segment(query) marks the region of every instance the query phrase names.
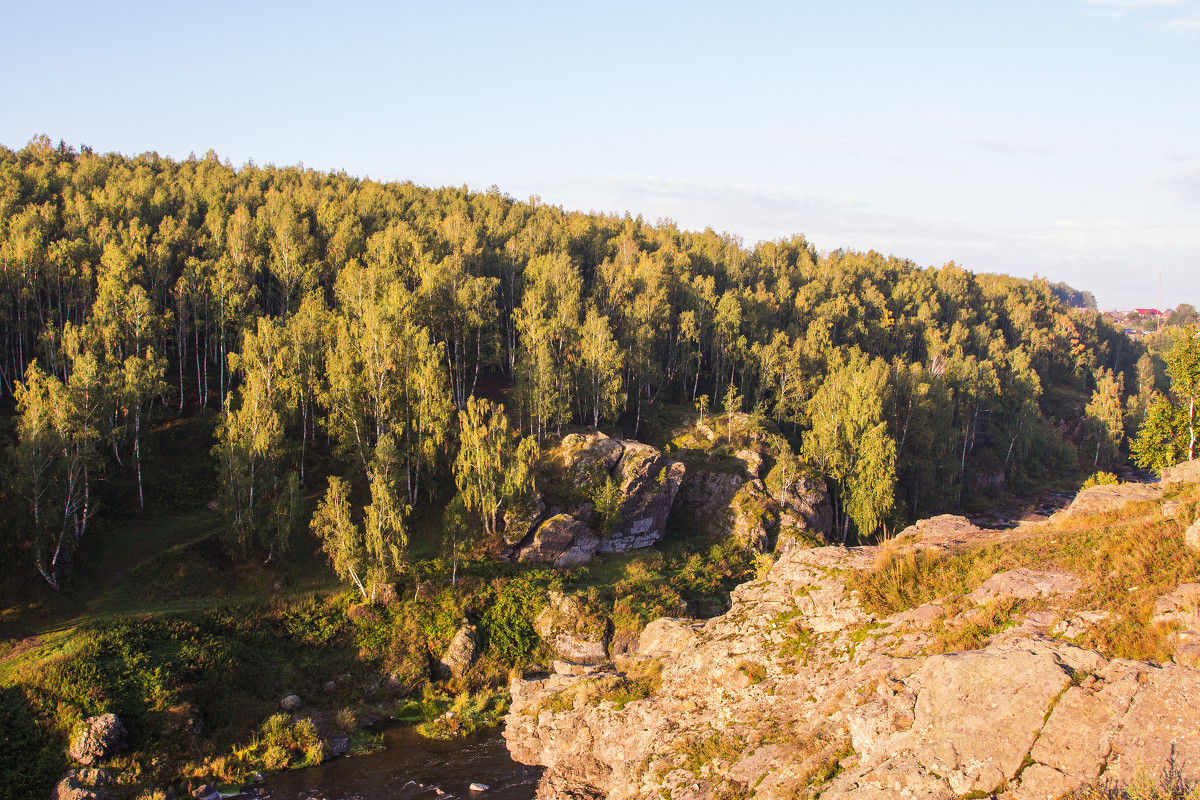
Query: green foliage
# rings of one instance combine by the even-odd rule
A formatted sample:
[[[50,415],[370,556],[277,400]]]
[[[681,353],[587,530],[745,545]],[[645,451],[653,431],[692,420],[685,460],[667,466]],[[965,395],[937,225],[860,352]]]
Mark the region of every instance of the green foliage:
[[[1174,401],[1162,394],[1155,394],[1150,401],[1143,424],[1130,448],[1137,464],[1145,468],[1152,468],[1160,472],[1165,467],[1197,457],[1197,433],[1200,428],[1196,407],[1200,394],[1200,330],[1193,326],[1176,339],[1166,357],[1167,369]]]
[[[21,797],[48,796],[51,788],[67,767],[60,743],[61,739],[35,707],[37,701],[26,688],[17,687],[0,687],[0,728],[4,750],[0,763],[0,785],[14,798]]]
[[[493,582],[494,599],[480,618],[480,627],[487,645],[498,657],[511,664],[523,664],[530,660],[541,643],[533,624],[536,613],[543,603],[545,585],[524,577],[500,583]]]

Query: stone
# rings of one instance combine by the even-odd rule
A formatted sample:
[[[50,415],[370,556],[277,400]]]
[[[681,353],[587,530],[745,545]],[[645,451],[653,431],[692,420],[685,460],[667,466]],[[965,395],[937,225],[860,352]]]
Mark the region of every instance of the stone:
[[[983,583],[978,600],[1001,597],[1053,598],[1053,606],[1023,615],[979,650],[929,655],[939,645],[942,618],[954,625],[979,609],[961,612],[962,597],[949,597],[879,620],[861,606],[849,574],[875,565],[879,548],[827,547],[780,552],[768,572],[732,590],[729,612],[704,621],[664,617],[645,626],[633,653],[599,669],[556,661],[552,674],[513,682],[504,735],[514,759],[545,767],[538,796],[552,800],[665,796],[701,800],[750,786],[761,800],[817,795],[826,800],[981,797],[999,793],[1008,800],[1055,799],[1105,774],[1127,781],[1141,764],[1155,775],[1173,758],[1189,781],[1200,776],[1200,670],[1186,665],[1200,659],[1200,639],[1174,634],[1175,663],[1160,664],[1114,659],[1045,635],[1057,621],[1068,631],[1104,622],[1106,611],[1071,609],[1077,578],[1044,570],[1008,570]],[[1160,599],[1155,615],[1181,625],[1196,611],[1200,587],[1186,584]],[[943,541],[964,535],[958,523],[933,536]]]
[[[897,538],[917,537],[922,545],[940,547],[967,541],[982,530],[965,517],[960,515],[943,514],[919,521],[901,531]]]
[[[573,484],[578,488],[586,488],[603,481],[617,465],[627,445],[621,440],[613,439],[600,432],[586,434],[570,434],[564,437],[560,446],[565,469]]]
[[[1184,540],[1187,546],[1195,550],[1200,550],[1200,518],[1197,518],[1184,533]]]
[[[614,472],[614,477],[623,496],[611,533],[600,541],[599,552],[621,552],[648,547],[658,542],[665,533],[668,516],[687,470],[681,462],[670,460],[653,447],[635,442],[627,442]]]
[[[536,491],[526,501],[505,511],[503,536],[505,541],[509,545],[515,545],[521,542],[534,531],[542,523],[546,516],[546,507],[543,495]]]
[[[1179,501],[1167,501],[1162,504],[1161,511],[1163,518],[1173,518],[1184,512],[1184,504]]]
[[[816,531],[826,538],[830,536],[832,531],[833,512],[832,503],[827,485],[820,478],[801,476],[795,482],[789,491],[780,498],[781,525]]]
[[[329,757],[339,757],[344,756],[349,752],[350,744],[350,737],[346,734],[337,734],[330,737],[326,751]]]
[[[301,699],[298,695],[290,694],[281,699],[280,704],[281,709],[290,713],[294,713],[302,708],[303,704]]]
[[[489,791],[490,787],[489,785],[477,782],[474,782],[469,785],[469,790],[472,792],[476,792],[480,793]]]
[[[745,485],[732,499],[730,506],[733,516],[732,529],[731,533],[734,540],[756,553],[764,553],[770,550],[769,534],[778,526],[779,516],[771,499],[759,486],[761,482],[755,481]]]
[[[454,677],[461,677],[466,670],[474,663],[477,653],[476,629],[474,625],[464,623],[459,627],[446,651],[440,659],[442,666]]]
[[[1184,462],[1172,467],[1167,467],[1162,470],[1160,484],[1165,490],[1177,485],[1200,483],[1200,459]]]
[[[1181,666],[1195,668],[1200,668],[1200,643],[1191,642],[1177,645],[1172,655],[1173,661]]]
[[[203,784],[191,792],[191,795],[198,800],[220,800],[220,793],[217,787],[211,784]]]
[[[1154,604],[1150,624],[1177,623],[1182,629],[1190,631],[1200,631],[1200,583],[1178,584],[1175,590],[1159,598]]]
[[[535,618],[534,627],[539,636],[546,642],[554,654],[565,661],[577,664],[591,665],[605,663],[608,659],[609,633],[607,619],[589,613],[577,598],[552,590],[549,596],[549,604]]]
[[[1060,594],[1072,595],[1079,589],[1079,579],[1069,574],[1049,572],[1024,568],[1020,568],[995,574],[967,596],[974,604],[981,605],[995,598],[1041,599]]]
[[[85,719],[76,729],[71,739],[68,755],[72,760],[85,765],[91,765],[125,750],[127,745],[127,736],[125,728],[115,714],[109,713]]]
[[[735,452],[734,457],[743,463],[746,473],[752,478],[757,479],[763,477],[762,472],[764,464],[764,459],[763,454],[754,450],[742,449]]]
[[[1163,490],[1156,486],[1133,483],[1127,483],[1116,485],[1099,485],[1086,488],[1079,492],[1066,511],[1068,517],[1077,517],[1112,512],[1124,508],[1128,503],[1161,499]]]
[[[549,563],[561,568],[590,562],[600,545],[600,540],[585,523],[567,514],[558,514],[544,521],[537,529],[531,540],[520,549],[517,560],[524,562]]]
[[[87,785],[75,771],[69,771],[53,788],[51,792],[51,800],[107,800],[112,796],[105,788]]]

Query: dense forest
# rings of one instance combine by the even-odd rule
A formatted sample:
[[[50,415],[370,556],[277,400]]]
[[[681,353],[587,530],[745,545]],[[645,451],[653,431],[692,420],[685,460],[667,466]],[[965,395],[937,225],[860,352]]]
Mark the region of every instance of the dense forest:
[[[826,479],[834,494],[841,533],[866,536],[908,517],[958,506],[983,486],[1025,487],[1075,469],[1080,459],[1109,467],[1131,428],[1154,388],[1154,369],[1140,348],[1091,311],[1066,309],[1047,282],[972,273],[951,263],[935,269],[874,252],[818,251],[801,236],[749,246],[733,235],[681,230],[669,220],[575,212],[502,194],[374,181],[297,167],[232,166],[212,153],[185,160],[76,151],[42,137],[19,150],[0,149],[0,394],[14,411],[8,485],[20,520],[8,528],[22,559],[54,587],[97,510],[96,476],[119,471],[136,481],[138,509],[172,489],[142,485],[148,427],[171,417],[212,414],[216,440],[212,454],[230,551],[271,556],[310,521],[336,558],[357,548],[385,573],[403,568],[412,517],[440,509],[457,488],[466,527],[485,537],[496,535],[497,510],[530,488],[529,465],[539,446],[571,426],[609,426],[644,439],[665,407],[747,411],[791,437],[807,471]]]

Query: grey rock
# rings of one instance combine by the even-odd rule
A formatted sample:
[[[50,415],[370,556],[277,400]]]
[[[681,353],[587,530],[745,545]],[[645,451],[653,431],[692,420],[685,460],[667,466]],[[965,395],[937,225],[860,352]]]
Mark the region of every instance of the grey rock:
[[[459,677],[474,663],[477,653],[476,629],[474,625],[464,623],[459,627],[445,653],[439,661],[445,669],[455,677]]]
[[[547,607],[535,618],[534,627],[540,637],[547,643],[554,654],[565,661],[584,665],[601,664],[608,660],[609,637],[606,620],[587,613],[582,604],[574,597],[552,590]]]
[[[1133,502],[1162,499],[1162,489],[1156,486],[1132,483],[1115,485],[1100,485],[1089,487],[1079,492],[1065,513],[1071,517],[1077,517],[1116,511]]]
[[[687,469],[682,463],[668,459],[652,446],[627,441],[614,475],[623,496],[612,532],[601,540],[599,550],[603,552],[621,552],[651,546],[660,540],[665,533],[668,516]]]
[[[626,447],[626,443],[621,440],[613,439],[602,433],[597,432],[588,434],[570,434],[563,438],[560,449],[566,470],[575,486],[581,488],[592,486],[604,480],[618,464]]]
[[[995,574],[967,596],[975,604],[982,604],[996,598],[1004,598],[1008,597],[1022,599],[1046,598],[1058,594],[1072,594],[1079,589],[1079,579],[1069,574],[1021,568]]]
[[[537,528],[546,517],[546,507],[543,495],[535,491],[532,496],[523,503],[507,510],[504,515],[504,540],[509,545],[518,544]]]
[[[524,562],[549,563],[561,568],[586,563],[592,559],[600,544],[600,540],[585,523],[567,514],[558,514],[548,519],[537,528],[531,540],[520,549],[517,560]]]
[[[86,783],[73,771],[69,771],[54,787],[51,792],[51,800],[107,800],[112,796],[107,790],[101,787],[91,786]]]
[[[350,741],[350,737],[345,734],[336,734],[328,740],[327,754],[331,757],[338,757],[346,755],[349,751]]]
[[[298,695],[290,694],[281,699],[280,704],[281,709],[290,713],[298,711],[303,705],[301,698]]]
[[[1184,540],[1187,546],[1195,550],[1200,550],[1200,518],[1197,518],[1184,533]]]
[[[68,755],[71,759],[81,764],[90,765],[123,751],[126,747],[127,734],[123,725],[115,714],[109,713],[85,719],[76,729],[71,739]]]
[[[220,793],[217,787],[211,784],[203,784],[190,793],[197,800],[220,800]]]
[[[1200,483],[1200,459],[1183,462],[1175,466],[1164,468],[1161,474],[1160,484],[1165,490],[1177,485]]]

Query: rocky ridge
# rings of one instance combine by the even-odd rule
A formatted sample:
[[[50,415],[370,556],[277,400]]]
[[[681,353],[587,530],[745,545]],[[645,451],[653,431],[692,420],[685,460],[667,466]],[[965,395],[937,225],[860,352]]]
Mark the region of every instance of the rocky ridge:
[[[1077,575],[1030,568],[1000,571],[965,597],[939,600],[883,617],[869,613],[848,586],[848,574],[875,564],[877,548],[793,548],[781,554],[766,576],[735,589],[731,611],[706,622],[663,618],[644,629],[634,656],[602,669],[561,669],[546,678],[514,681],[505,735],[515,759],[547,766],[539,792],[541,799],[660,796],[692,800],[740,796],[858,798],[997,796],[1014,800],[1057,797],[1102,777],[1129,780],[1140,768],[1155,772],[1171,763],[1200,778],[1200,676],[1188,645],[1200,640],[1200,588],[1185,583],[1155,606],[1156,621],[1177,627],[1176,663],[1152,663],[1105,657],[1071,641],[1107,616],[1104,611],[1076,607]],[[1023,597],[1029,605],[980,649],[940,653],[936,631],[961,626]],[[952,517],[909,533],[935,548],[971,538],[973,525]]]

